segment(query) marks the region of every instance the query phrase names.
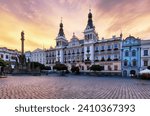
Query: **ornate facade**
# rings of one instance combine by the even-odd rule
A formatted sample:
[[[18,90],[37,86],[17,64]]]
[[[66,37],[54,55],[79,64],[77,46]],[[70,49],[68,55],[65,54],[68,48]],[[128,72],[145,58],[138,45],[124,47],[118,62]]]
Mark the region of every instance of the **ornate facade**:
[[[141,39],[133,37],[134,36],[131,36],[127,37],[124,41],[123,39],[122,48],[122,75],[126,77],[127,76],[138,76],[139,70],[140,72],[141,58]]]
[[[122,40],[122,33],[119,37],[113,36],[112,38],[106,39],[103,38],[100,40],[96,31],[94,24],[93,25],[92,15],[91,10],[88,15],[88,21],[86,27],[84,31],[84,39],[79,39],[73,32],[73,35],[70,42],[66,39],[63,28],[63,24],[61,20],[59,32],[57,37],[56,38],[56,46],[54,49],[50,49],[46,51],[46,65],[51,67],[52,69],[56,62],[59,62],[67,65],[70,70],[73,65],[79,66],[79,67],[81,71],[88,71],[90,66],[94,64],[98,64],[104,67],[104,71],[102,72],[114,72],[121,73],[121,54],[122,44],[121,46]]]

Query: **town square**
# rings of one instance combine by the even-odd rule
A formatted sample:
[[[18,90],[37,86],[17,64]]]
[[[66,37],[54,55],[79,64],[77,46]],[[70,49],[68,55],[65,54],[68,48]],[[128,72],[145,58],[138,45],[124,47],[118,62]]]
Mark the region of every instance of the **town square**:
[[[140,80],[128,78],[111,77],[79,76],[73,75],[61,76],[55,75],[51,75],[49,76],[37,76],[39,77],[31,76],[15,76],[17,77],[12,76],[5,78],[0,79],[0,98],[3,99],[150,99],[150,81],[144,80]]]
[[[150,38],[149,11],[148,0],[141,1],[130,3],[129,1],[119,2],[116,0],[109,2],[106,0],[93,0],[92,2],[89,0],[85,0],[85,3],[81,0],[80,5],[78,2],[65,0],[51,1],[49,2],[37,0],[23,1],[15,0],[16,5],[12,5],[12,2],[0,0],[0,16],[2,20],[0,23],[1,28],[0,31],[0,98],[3,99],[150,99]],[[141,4],[146,7],[142,7],[143,10],[138,10],[141,8]],[[135,4],[135,8],[131,3]]]

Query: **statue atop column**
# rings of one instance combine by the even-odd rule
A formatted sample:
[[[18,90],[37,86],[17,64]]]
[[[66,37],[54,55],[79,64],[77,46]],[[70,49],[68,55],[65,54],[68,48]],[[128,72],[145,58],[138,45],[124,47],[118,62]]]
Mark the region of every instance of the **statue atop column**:
[[[22,74],[33,75],[40,75],[40,71],[33,67],[31,70],[31,63],[28,59],[28,62],[26,62],[26,59],[24,51],[24,44],[25,38],[24,34],[25,36],[24,31],[22,31],[21,34],[21,53],[18,57],[18,59],[16,59],[16,63],[15,68],[13,72],[14,75],[20,74],[18,75]]]
[[[22,45],[21,43],[22,52],[21,50],[23,56],[24,54],[24,39],[25,41],[24,35],[24,31],[22,31],[21,34],[21,39]]]

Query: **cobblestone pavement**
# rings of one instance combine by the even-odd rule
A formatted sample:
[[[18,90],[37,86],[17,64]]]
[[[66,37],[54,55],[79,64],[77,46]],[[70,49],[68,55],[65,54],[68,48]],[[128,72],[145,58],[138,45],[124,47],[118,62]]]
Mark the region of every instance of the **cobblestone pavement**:
[[[25,76],[20,77],[14,76],[10,76],[6,78],[0,78],[0,98],[5,99],[62,99],[60,98],[67,99],[118,99],[150,99],[150,81],[134,79],[125,78],[105,77],[99,77],[71,76],[64,77],[54,76],[39,76],[41,77]]]

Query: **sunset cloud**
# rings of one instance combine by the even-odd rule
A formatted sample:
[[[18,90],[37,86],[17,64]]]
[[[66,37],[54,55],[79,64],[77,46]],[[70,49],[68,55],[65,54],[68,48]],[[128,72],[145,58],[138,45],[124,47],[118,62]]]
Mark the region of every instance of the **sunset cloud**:
[[[83,39],[83,32],[86,26],[87,22],[87,16],[90,8],[92,9],[94,25],[96,26],[96,30],[99,34],[99,38],[109,38],[113,35],[119,35],[122,31],[125,38],[130,34],[143,39],[148,38],[150,39],[150,22],[149,24],[150,16],[150,6],[149,8],[150,1],[148,0],[89,0],[56,0],[58,1],[50,0],[0,0],[0,19],[1,17],[0,26],[0,47],[4,46],[6,47],[20,50],[20,33],[23,29],[25,32],[25,50],[33,50],[37,48],[42,48],[43,46],[48,49],[51,46],[55,46],[55,39],[58,33],[60,20],[60,17],[63,17],[64,28],[65,34],[67,39],[70,40],[74,31],[80,39]]]

